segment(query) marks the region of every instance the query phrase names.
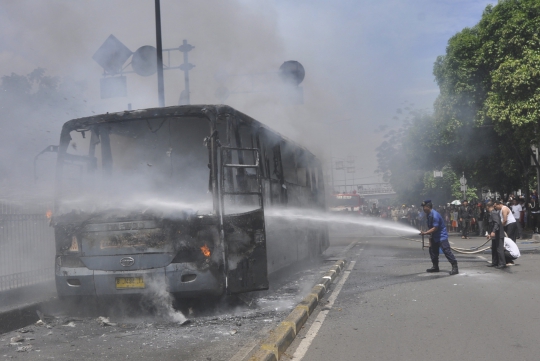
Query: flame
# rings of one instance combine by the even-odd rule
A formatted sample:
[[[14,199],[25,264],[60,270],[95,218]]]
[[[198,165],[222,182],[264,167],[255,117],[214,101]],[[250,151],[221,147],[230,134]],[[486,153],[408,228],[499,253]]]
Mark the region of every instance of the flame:
[[[46,215],[47,219],[51,219],[52,215],[53,214],[51,210],[47,210]]]
[[[208,248],[206,244],[204,246],[200,248],[202,252],[205,257],[210,257],[211,253],[209,248]]]

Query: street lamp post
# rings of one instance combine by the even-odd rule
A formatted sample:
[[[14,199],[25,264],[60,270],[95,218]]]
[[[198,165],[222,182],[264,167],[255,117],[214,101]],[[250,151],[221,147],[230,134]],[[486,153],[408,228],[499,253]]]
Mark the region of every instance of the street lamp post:
[[[160,0],[155,0],[155,12],[156,34],[156,41],[157,63],[158,92],[159,107],[165,107],[164,90],[163,65],[162,43],[161,28],[160,3]]]
[[[461,189],[463,192],[463,200],[467,199],[466,198],[467,184],[467,180],[464,175],[464,171],[460,179]]]

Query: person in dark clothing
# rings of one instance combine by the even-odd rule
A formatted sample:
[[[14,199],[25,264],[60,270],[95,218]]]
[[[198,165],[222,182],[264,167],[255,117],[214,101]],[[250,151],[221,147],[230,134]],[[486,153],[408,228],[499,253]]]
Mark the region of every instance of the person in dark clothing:
[[[483,203],[478,203],[476,209],[475,219],[477,220],[478,228],[478,234],[479,236],[483,236],[485,232],[485,229],[487,229],[487,225],[484,221],[486,211],[483,205]]]
[[[492,263],[487,267],[495,267],[499,269],[502,269],[506,267],[506,263],[504,243],[504,232],[499,212],[495,208],[493,203],[489,202],[486,206],[488,212],[490,216],[488,230],[489,234],[486,238],[491,239],[492,243],[491,247],[492,259]]]
[[[370,215],[374,217],[378,217],[380,216],[380,212],[378,208],[376,203],[373,203],[372,208],[370,210]]]
[[[462,239],[467,239],[468,237],[468,232],[471,222],[471,220],[474,220],[473,209],[469,205],[467,200],[464,200],[462,204],[459,209],[459,220],[461,224],[462,228]]]
[[[430,244],[429,251],[433,267],[425,271],[429,273],[439,272],[439,249],[441,247],[447,259],[452,265],[452,269],[449,275],[454,275],[459,273],[458,267],[458,263],[453,253],[452,253],[448,239],[448,233],[442,216],[436,211],[432,209],[433,207],[430,200],[425,200],[422,204],[424,212],[427,216],[427,226],[428,230],[420,233],[422,235],[430,235],[429,244]]]
[[[539,224],[538,220],[540,215],[540,205],[539,205],[537,197],[533,195],[527,208],[529,209],[530,213],[530,222],[533,233],[538,233],[538,228]]]

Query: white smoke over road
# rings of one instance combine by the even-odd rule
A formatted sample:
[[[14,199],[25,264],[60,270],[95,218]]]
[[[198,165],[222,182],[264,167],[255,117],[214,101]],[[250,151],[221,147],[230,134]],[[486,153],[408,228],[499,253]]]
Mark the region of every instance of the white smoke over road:
[[[394,0],[349,2],[301,1],[291,2],[279,1],[257,2],[249,1],[189,0],[185,1],[161,0],[164,48],[178,47],[184,38],[197,47],[190,53],[190,61],[197,66],[191,73],[192,103],[216,103],[215,91],[220,85],[214,74],[225,72],[230,75],[276,72],[283,60],[299,60],[306,69],[306,78],[302,85],[304,92],[304,105],[284,105],[277,88],[264,89],[268,79],[243,79],[229,76],[227,84],[233,92],[226,102],[303,144],[321,156],[354,154],[363,160],[355,176],[372,176],[376,165],[374,149],[381,140],[373,131],[378,125],[390,124],[396,108],[405,100],[417,108],[430,107],[437,93],[430,68],[437,55],[443,54],[447,39],[464,26],[474,24],[489,1],[418,1],[414,3]],[[99,96],[99,80],[102,70],[91,56],[109,35],[113,34],[134,52],[139,46],[155,44],[153,1],[107,0],[84,2],[19,0],[0,2],[0,75],[27,74],[39,67],[44,67],[49,75],[84,83],[82,92],[67,91],[71,96],[65,99],[78,105],[54,104],[56,112],[40,117],[28,112],[21,115],[0,115],[0,131],[11,136],[2,138],[2,151],[15,149],[21,168],[29,169],[32,157],[47,145],[57,143],[60,124],[71,118],[127,109],[128,102],[135,108],[157,106],[156,76],[144,77],[128,74],[128,97],[102,100]],[[165,71],[166,105],[175,105],[183,88],[183,76],[178,70]],[[13,184],[13,177],[28,177],[30,172],[13,170],[13,162],[5,160],[5,155],[1,161]],[[243,92],[251,81],[255,83],[256,93]],[[25,130],[13,131],[25,119]],[[9,107],[29,107],[11,101]],[[180,53],[171,59],[178,65]]]

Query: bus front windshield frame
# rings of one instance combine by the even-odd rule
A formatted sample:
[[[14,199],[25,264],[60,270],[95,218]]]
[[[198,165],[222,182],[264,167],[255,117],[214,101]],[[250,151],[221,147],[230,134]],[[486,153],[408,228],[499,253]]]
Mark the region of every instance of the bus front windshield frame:
[[[141,119],[93,124],[89,126],[69,129],[69,134],[60,145],[60,152],[58,157],[57,212],[61,214],[73,211],[96,212],[106,209],[125,209],[129,211],[150,209],[168,213],[188,209],[205,214],[212,213],[213,205],[210,183],[209,151],[203,140],[210,135],[210,121],[204,118],[190,117]]]

